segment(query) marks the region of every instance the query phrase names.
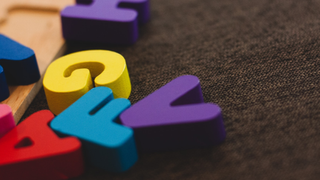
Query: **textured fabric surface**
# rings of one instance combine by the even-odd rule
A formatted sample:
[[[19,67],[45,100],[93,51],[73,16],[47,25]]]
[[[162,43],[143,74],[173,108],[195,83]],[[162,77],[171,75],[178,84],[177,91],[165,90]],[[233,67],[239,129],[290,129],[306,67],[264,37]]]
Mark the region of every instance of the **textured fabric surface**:
[[[68,53],[88,49],[106,49],[118,52],[126,58],[132,85],[132,93],[129,99],[133,104],[178,76],[187,74],[196,75],[200,80],[205,101],[216,103],[222,108],[227,136],[225,142],[216,147],[169,152],[139,154],[139,160],[129,171],[119,174],[113,174],[88,166],[84,175],[74,180],[127,179],[139,180],[186,179],[315,179],[320,179],[320,95],[319,90],[320,60],[319,56],[320,40],[320,0],[190,0],[151,0],[151,20],[145,25],[141,26],[139,41],[131,46],[107,46],[99,44],[68,43]],[[45,97],[42,89],[25,114],[23,119],[36,111],[47,108]]]

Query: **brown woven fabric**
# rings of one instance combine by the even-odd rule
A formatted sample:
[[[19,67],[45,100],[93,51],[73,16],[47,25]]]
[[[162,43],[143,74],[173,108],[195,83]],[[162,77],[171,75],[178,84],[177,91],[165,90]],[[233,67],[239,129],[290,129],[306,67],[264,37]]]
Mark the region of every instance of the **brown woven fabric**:
[[[319,85],[320,65],[320,0],[174,0],[151,0],[151,20],[145,25],[141,26],[139,41],[131,46],[108,46],[96,44],[76,43],[68,43],[68,53],[88,49],[109,49],[120,53],[126,58],[132,85],[132,93],[129,99],[133,104],[178,76],[188,74],[196,75],[200,79],[205,101],[219,104],[223,111],[227,137],[224,143],[216,147],[181,151],[144,154],[139,154],[139,160],[129,171],[119,174],[113,174],[88,166],[85,174],[75,180],[126,179],[145,180],[183,179],[187,180],[204,179],[254,179],[320,179],[320,100]],[[47,108],[44,94],[42,89],[23,118],[38,110]]]

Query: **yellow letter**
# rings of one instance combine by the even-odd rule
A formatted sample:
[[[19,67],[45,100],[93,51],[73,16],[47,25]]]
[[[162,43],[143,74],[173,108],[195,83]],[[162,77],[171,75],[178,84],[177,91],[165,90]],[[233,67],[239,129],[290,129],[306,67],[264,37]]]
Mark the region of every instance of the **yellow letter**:
[[[92,77],[95,77],[94,82],[96,86],[103,86],[111,88],[115,98],[128,98],[131,91],[131,84],[125,60],[123,56],[115,52],[104,50],[88,50],[74,53],[64,56],[51,63],[46,72],[43,80],[43,84],[49,108],[55,115],[59,114],[92,88],[93,88],[92,81]]]

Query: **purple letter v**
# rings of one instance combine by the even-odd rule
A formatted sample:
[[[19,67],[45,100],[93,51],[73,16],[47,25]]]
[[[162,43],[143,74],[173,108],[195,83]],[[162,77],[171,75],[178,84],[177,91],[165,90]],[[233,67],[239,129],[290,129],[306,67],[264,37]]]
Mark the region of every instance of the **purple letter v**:
[[[204,103],[199,80],[196,76],[186,75],[175,79],[135,104],[120,115],[120,119],[124,126],[128,126],[133,129],[136,142],[139,150],[144,152],[168,150],[201,147],[209,146],[219,144],[225,139],[226,133],[224,128],[221,110],[218,105],[210,103]]]

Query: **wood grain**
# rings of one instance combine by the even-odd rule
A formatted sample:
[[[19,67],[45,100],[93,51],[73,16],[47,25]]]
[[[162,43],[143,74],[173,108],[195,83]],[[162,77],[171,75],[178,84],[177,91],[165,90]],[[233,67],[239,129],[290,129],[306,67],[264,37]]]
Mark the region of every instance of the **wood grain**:
[[[42,79],[46,69],[53,60],[63,54],[65,48],[64,44],[65,42],[61,33],[60,10],[61,10],[68,5],[74,4],[74,0],[16,0],[4,1],[0,1],[0,33],[1,33],[22,44],[34,50],[38,62],[39,70],[40,68],[41,79],[36,83],[25,86],[9,86],[10,93],[10,97],[0,103],[4,104],[8,104],[12,109],[16,124],[17,123],[41,87],[42,85]]]

